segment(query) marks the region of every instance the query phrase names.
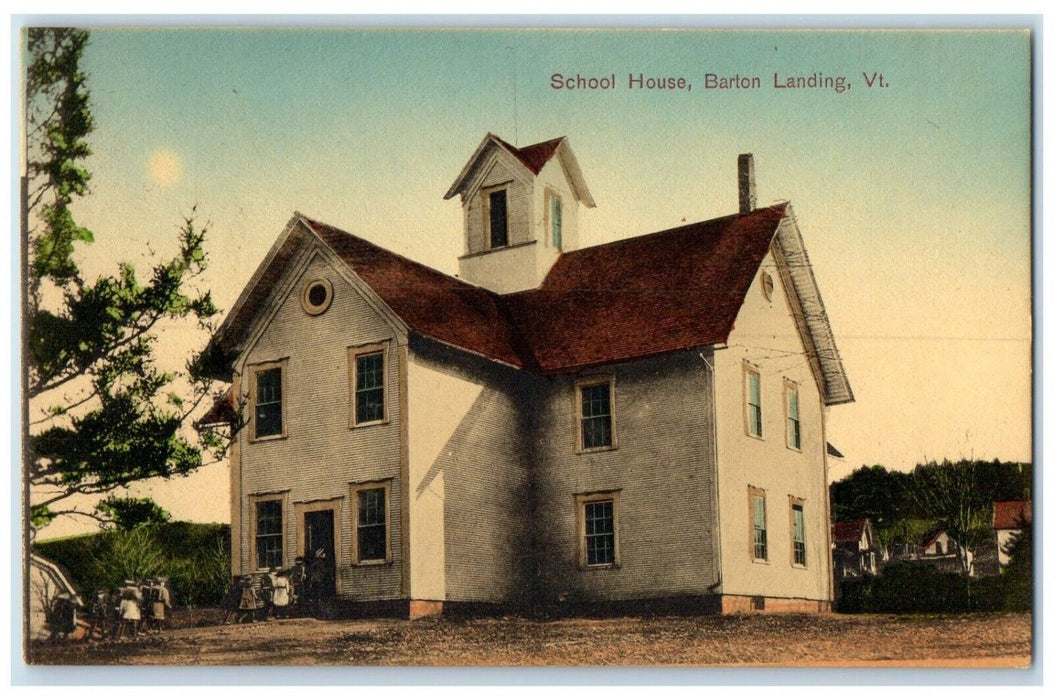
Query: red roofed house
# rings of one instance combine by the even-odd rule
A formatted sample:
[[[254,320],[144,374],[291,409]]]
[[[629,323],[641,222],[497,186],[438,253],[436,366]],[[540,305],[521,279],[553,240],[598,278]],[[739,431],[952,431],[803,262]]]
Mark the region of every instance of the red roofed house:
[[[835,522],[832,526],[834,554],[834,576],[837,581],[856,579],[866,574],[873,576],[878,574],[881,566],[888,558],[887,552],[876,536],[872,523],[868,518]]]
[[[1032,522],[1032,514],[1031,501],[1003,501],[994,503],[993,514],[993,528],[995,532],[1000,573],[1009,562],[1009,556],[1006,551],[1017,535],[1019,535],[1023,526]]]
[[[330,563],[329,593],[369,610],[394,610],[413,616],[469,605],[696,603],[713,610],[827,610],[832,598],[824,420],[827,407],[854,400],[790,204],[754,208],[753,160],[740,157],[740,213],[594,247],[580,247],[577,213],[595,203],[566,137],[519,149],[488,133],[445,195],[460,196],[465,221],[459,277],[450,277],[302,214],[294,215],[225,319],[213,342],[246,419],[231,452],[233,573],[287,565],[302,553],[322,550]]]

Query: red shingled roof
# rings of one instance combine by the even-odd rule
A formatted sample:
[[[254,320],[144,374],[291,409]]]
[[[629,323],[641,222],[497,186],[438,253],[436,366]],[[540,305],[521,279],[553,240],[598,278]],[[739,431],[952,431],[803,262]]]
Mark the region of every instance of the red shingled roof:
[[[560,137],[546,141],[526,146],[521,149],[510,144],[499,137],[493,135],[493,138],[506,148],[514,155],[530,170],[537,175],[547,162],[552,158],[564,137]]]
[[[548,372],[562,372],[693,347],[724,342],[731,330],[745,295],[784,214],[784,204],[562,254],[538,289],[502,296],[453,278],[320,222],[303,219],[349,265],[413,331],[517,367]]]
[[[1004,501],[994,503],[993,518],[993,528],[999,530],[1020,529],[1022,523],[1032,523],[1032,512],[1031,501]]]
[[[518,340],[499,296],[396,254],[331,226],[303,217],[305,222],[347,263],[364,282],[369,285],[395,314],[414,331],[447,343],[517,367],[528,367],[532,364],[517,348]]]
[[[749,286],[785,213],[781,205],[566,253],[558,259],[539,288],[506,296],[509,309],[543,371],[563,371],[726,341]]]
[[[837,542],[844,542],[859,541],[862,537],[867,521],[867,519],[857,519],[857,520],[834,522],[832,526],[833,539]]]

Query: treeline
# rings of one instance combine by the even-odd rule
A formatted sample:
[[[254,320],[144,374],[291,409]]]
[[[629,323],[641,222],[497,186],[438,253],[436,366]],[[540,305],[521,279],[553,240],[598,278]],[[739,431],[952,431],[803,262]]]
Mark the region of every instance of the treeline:
[[[33,549],[44,557],[61,565],[70,576],[72,584],[87,598],[95,590],[104,589],[109,590],[126,580],[162,576],[168,577],[176,607],[195,607],[220,605],[226,594],[230,578],[230,529],[228,525],[171,522],[147,524],[127,530],[116,528],[100,533],[36,543]]]
[[[1026,463],[963,460],[920,464],[911,472],[890,471],[879,465],[864,467],[830,486],[832,515],[836,522],[869,518],[882,545],[892,554],[909,555],[928,533],[939,527],[961,546],[956,550],[959,570],[957,574],[921,566],[911,555],[899,560],[895,555],[878,574],[841,582],[837,604],[839,612],[918,612],[1017,611],[1030,609],[1032,588],[1032,529],[1026,522],[1004,550],[1010,561],[1000,574],[996,539],[992,524],[994,502],[1032,500],[1032,464]],[[982,569],[979,565],[983,558],[988,564]]]
[[[880,465],[863,466],[830,487],[832,516],[835,521],[842,521],[869,518],[885,546],[917,542],[933,527],[940,525],[942,504],[934,502],[937,495],[956,499],[956,504],[975,507],[978,524],[991,522],[991,506],[995,501],[1031,500],[1032,486],[1032,464],[1015,462],[959,460],[920,464],[911,472],[891,471]]]

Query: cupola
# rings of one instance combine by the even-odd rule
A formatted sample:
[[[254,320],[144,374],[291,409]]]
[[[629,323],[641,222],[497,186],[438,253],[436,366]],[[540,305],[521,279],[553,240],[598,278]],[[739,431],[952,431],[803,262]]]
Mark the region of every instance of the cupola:
[[[488,132],[443,198],[461,196],[464,232],[464,248],[459,260],[459,277],[468,282],[504,294],[538,287],[560,253],[578,248],[578,205],[594,208],[595,204],[567,138],[562,137],[519,148]]]

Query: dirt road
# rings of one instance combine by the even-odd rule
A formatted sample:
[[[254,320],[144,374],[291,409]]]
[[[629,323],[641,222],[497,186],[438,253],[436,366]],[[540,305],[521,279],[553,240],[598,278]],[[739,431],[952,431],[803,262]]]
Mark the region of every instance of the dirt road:
[[[715,617],[627,617],[608,619],[567,619],[543,621],[520,618],[326,621],[303,619],[260,622],[251,624],[192,626],[147,635],[133,640],[39,644],[30,648],[35,664],[356,665],[459,666],[655,666],[659,665],[979,667],[1018,668],[1029,666],[1032,643],[1031,616],[1023,614],[951,616],[857,616],[827,615],[754,615]],[[184,624],[206,624],[214,620],[198,619]]]

